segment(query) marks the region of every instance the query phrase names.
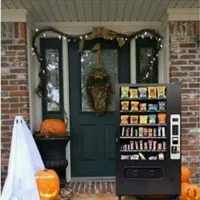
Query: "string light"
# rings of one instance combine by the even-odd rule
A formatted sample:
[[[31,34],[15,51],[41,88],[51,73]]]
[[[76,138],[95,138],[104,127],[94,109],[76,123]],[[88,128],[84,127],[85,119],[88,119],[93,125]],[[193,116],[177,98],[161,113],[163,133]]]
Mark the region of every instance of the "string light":
[[[32,52],[34,49],[35,48],[32,48]]]
[[[38,28],[34,29],[36,30],[37,33],[39,29]]]
[[[112,36],[111,39],[112,40],[113,40]]]
[[[155,61],[155,58],[152,59]]]
[[[142,39],[144,39],[144,35],[142,35]]]
[[[153,39],[152,35],[151,37],[150,35],[150,39]]]
[[[68,43],[69,42],[72,40],[68,39]]]
[[[67,37],[63,36],[63,39],[66,40],[66,38]]]
[[[43,34],[44,38],[46,35],[44,32]]]
[[[61,36],[59,34],[58,38],[61,39]]]
[[[147,32],[146,32],[143,34],[147,35]]]
[[[153,61],[150,62],[153,63]]]
[[[77,39],[74,39],[74,43],[76,40]]]
[[[129,39],[125,38],[125,42],[126,41]]]
[[[139,36],[134,37],[137,39],[138,37]]]
[[[148,54],[148,58],[149,57],[152,55]]]
[[[160,45],[161,49],[163,46],[161,43]]]
[[[82,40],[82,36],[80,36],[81,41]]]
[[[161,38],[159,38],[158,41],[161,41]]]
[[[87,34],[85,37],[86,38],[88,38]]]
[[[34,51],[32,54],[33,55],[35,55]]]
[[[158,57],[158,54],[156,54],[156,57]]]

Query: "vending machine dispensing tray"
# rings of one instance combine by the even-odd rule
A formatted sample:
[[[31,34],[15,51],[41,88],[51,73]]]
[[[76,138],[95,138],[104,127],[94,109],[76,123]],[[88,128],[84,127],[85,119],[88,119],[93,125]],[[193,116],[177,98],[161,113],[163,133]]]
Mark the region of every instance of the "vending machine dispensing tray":
[[[118,125],[116,135],[116,194],[120,197],[124,195],[165,195],[176,196],[180,194],[180,168],[181,164],[180,155],[180,126],[181,100],[180,85],[174,84],[117,84],[115,93],[116,95],[116,121]]]

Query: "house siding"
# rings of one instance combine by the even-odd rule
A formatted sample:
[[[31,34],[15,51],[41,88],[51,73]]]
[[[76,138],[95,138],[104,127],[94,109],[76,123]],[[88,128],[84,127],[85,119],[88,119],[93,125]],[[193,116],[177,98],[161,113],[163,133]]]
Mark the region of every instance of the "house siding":
[[[192,181],[200,184],[200,124],[200,49],[198,50],[197,42],[196,41],[200,36],[199,34],[200,22],[196,21],[191,21],[183,22],[180,21],[176,22],[170,22],[170,82],[173,83],[181,83],[182,87],[182,162],[192,168],[193,176]]]
[[[1,29],[2,29],[1,34],[1,143],[1,182],[3,186],[3,184],[7,175],[8,164],[10,149],[13,125],[15,116],[22,115],[29,125],[29,103],[28,80],[27,53],[27,46],[26,27],[26,23],[17,23],[7,22],[2,24]]]

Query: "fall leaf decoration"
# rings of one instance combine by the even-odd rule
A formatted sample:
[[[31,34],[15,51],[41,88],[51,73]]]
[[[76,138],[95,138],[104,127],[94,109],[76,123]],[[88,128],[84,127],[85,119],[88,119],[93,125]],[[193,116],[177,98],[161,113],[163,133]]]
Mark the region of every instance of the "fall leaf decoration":
[[[93,68],[90,72],[87,79],[86,85],[86,89],[88,100],[88,102],[90,106],[97,115],[103,115],[107,110],[108,106],[111,102],[111,100],[113,92],[110,78],[105,69],[103,68],[97,67],[99,68]]]

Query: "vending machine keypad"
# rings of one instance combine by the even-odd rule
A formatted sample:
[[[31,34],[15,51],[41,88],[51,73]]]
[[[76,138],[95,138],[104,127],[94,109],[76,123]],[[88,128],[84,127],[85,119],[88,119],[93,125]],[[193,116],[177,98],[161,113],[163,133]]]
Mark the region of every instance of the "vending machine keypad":
[[[173,113],[170,117],[170,159],[175,160],[181,159],[180,158],[180,115],[174,114]]]

